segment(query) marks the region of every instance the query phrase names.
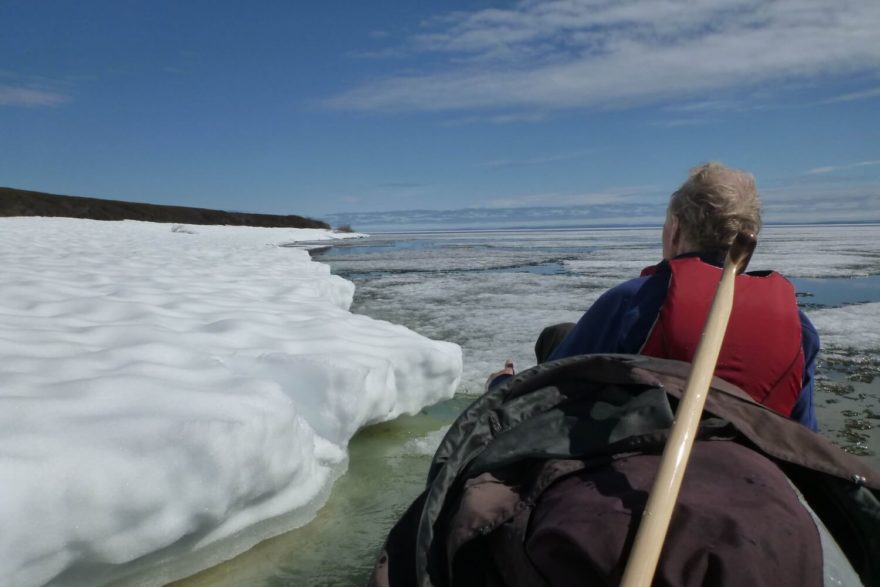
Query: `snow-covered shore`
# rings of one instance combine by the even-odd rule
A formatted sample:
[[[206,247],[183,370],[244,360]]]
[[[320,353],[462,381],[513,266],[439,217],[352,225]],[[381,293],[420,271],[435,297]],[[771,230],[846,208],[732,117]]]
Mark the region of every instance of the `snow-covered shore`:
[[[202,226],[174,231],[171,225],[129,221],[109,222],[56,218],[0,218],[0,448],[0,575],[10,587],[50,583],[96,585],[124,576],[137,566],[184,559],[201,567],[242,550],[269,535],[306,522],[325,499],[331,485],[346,466],[346,443],[360,427],[414,411],[452,395],[462,372],[461,350],[457,345],[429,340],[403,327],[348,313],[355,287],[309,258],[307,251],[278,245],[343,237],[324,230]],[[172,574],[197,570],[183,566]]]

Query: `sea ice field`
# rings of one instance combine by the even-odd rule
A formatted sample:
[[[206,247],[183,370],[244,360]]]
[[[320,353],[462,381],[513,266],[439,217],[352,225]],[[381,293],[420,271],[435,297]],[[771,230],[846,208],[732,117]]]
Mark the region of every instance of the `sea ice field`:
[[[268,537],[307,523],[325,502],[334,482],[347,469],[349,440],[359,430],[452,397],[462,372],[462,354],[458,344],[431,340],[407,328],[349,312],[355,286],[312,259],[300,241],[328,241],[345,237],[330,231],[113,222],[57,218],[1,218],[0,223],[0,511],[0,582],[4,587],[161,584],[193,573],[242,552]]]
[[[488,372],[497,370],[508,356],[523,368],[534,364],[533,343],[543,326],[563,321],[575,321],[603,291],[660,260],[659,229],[650,229],[532,230],[375,236],[366,240],[340,244],[315,257],[331,265],[334,272],[357,284],[353,311],[406,325],[433,338],[458,342],[464,350],[465,362],[460,393],[480,393]],[[880,343],[880,225],[826,226],[769,226],[763,231],[748,270],[777,269],[795,283],[800,304],[819,330],[823,344],[823,360],[868,376],[878,372]]]
[[[0,572],[18,568],[17,585],[70,584],[156,585],[244,551],[241,555],[175,583],[176,587],[363,585],[387,531],[422,488],[429,459],[451,421],[482,389],[486,376],[511,358],[520,370],[533,365],[533,341],[544,325],[576,319],[604,290],[660,260],[659,229],[509,230],[374,235],[366,239],[326,240],[339,235],[293,231],[35,219],[0,220],[4,276],[0,301],[0,379],[2,386],[0,481],[17,501],[0,503],[5,532],[0,537]],[[749,269],[779,269],[796,283],[800,303],[822,336],[816,400],[821,432],[844,448],[880,465],[880,225],[766,227]]]
[[[388,530],[422,488],[429,460],[451,420],[482,390],[487,375],[501,367],[505,358],[512,358],[521,370],[534,364],[533,342],[544,325],[576,319],[603,291],[660,260],[660,228],[643,229],[537,230],[506,230],[372,235],[369,239],[336,242],[314,257],[357,285],[352,311],[402,324],[430,338],[455,342],[463,348],[464,372],[456,397],[411,415],[361,430],[350,442],[351,465],[337,483],[326,505],[308,525],[263,543],[243,555],[180,583],[180,587],[338,585],[363,585]],[[764,229],[749,269],[779,269],[796,284],[799,302],[819,330],[823,345],[817,372],[816,405],[822,434],[880,468],[880,225],[862,226],[771,226]]]

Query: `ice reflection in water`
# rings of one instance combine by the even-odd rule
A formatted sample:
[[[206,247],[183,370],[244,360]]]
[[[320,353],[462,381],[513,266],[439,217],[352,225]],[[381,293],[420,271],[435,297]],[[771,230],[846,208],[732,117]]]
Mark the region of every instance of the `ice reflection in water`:
[[[499,368],[505,358],[513,358],[521,369],[534,363],[532,346],[543,325],[574,320],[606,289],[660,260],[659,229],[466,232],[375,236],[366,241],[339,244],[315,257],[357,285],[354,311],[407,326],[427,336],[462,344],[466,368],[458,397],[424,413],[363,431],[352,442],[350,471],[337,483],[329,502],[310,525],[267,542],[235,560],[192,579],[188,585],[362,585],[386,532],[423,486],[430,455],[442,436],[443,429],[470,401],[466,394],[479,394],[487,374]],[[821,330],[846,319],[857,326],[846,328],[846,335],[825,336],[816,397],[817,411],[824,435],[880,466],[880,378],[879,345],[873,341],[880,333],[880,304],[861,304],[880,301],[880,227],[766,227],[749,269],[778,269],[792,279],[801,295],[799,301]]]

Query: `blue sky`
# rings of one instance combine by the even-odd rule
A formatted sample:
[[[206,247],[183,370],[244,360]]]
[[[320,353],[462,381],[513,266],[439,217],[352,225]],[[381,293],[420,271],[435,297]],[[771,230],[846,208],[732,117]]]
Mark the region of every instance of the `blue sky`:
[[[668,197],[693,165],[713,159],[754,172],[763,196],[767,222],[880,220],[880,3],[875,0],[715,0],[711,2],[662,0],[534,2],[367,2],[87,1],[0,0],[0,185],[58,193],[268,213],[296,213],[367,226],[438,217],[528,224],[657,221]]]

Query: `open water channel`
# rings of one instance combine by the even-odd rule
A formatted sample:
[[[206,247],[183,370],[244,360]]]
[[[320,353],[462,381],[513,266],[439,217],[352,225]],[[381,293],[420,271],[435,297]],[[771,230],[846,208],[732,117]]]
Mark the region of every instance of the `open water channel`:
[[[533,341],[545,324],[576,320],[602,292],[660,259],[659,228],[643,229],[542,230],[374,235],[367,239],[341,243],[315,255],[316,260],[330,264],[333,272],[354,282],[357,287],[353,311],[402,324],[429,337],[456,342],[463,347],[464,375],[456,398],[395,421],[363,430],[351,441],[349,470],[337,483],[327,504],[309,525],[267,541],[231,561],[183,581],[179,585],[250,585],[279,586],[363,585],[388,530],[422,488],[429,459],[448,425],[481,391],[486,376],[511,357],[521,369],[533,365]],[[822,433],[841,446],[880,467],[880,244],[880,226],[769,227],[765,230],[749,269],[778,269],[794,281],[801,304],[824,338],[817,375],[816,407]]]

